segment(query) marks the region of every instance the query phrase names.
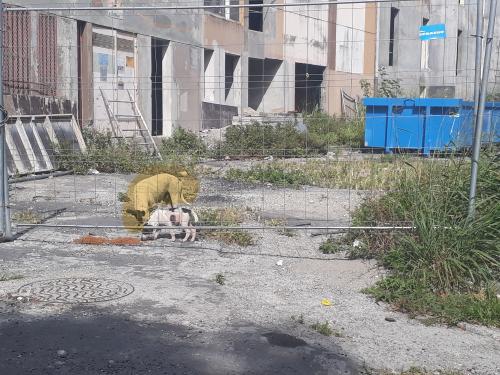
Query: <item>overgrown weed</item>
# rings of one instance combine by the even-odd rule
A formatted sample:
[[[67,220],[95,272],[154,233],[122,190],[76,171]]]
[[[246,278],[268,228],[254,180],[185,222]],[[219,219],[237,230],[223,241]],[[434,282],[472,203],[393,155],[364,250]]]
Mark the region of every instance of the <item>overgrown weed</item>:
[[[18,222],[16,223],[31,224],[38,224],[42,222],[42,218],[39,213],[36,212],[32,210],[23,210],[25,211],[21,211],[13,213],[12,217],[13,221]]]
[[[229,207],[224,208],[206,208],[198,210],[201,226],[238,226],[244,221],[248,212],[242,210],[237,208]],[[255,243],[253,236],[244,230],[231,229],[223,230],[209,230],[211,229],[205,231],[205,237],[217,240],[229,245],[237,245],[243,247],[254,245]]]
[[[403,310],[419,314],[430,314],[447,323],[454,324],[461,320],[500,326],[500,301],[490,289],[492,284],[498,283],[500,274],[500,204],[500,161],[496,154],[484,154],[479,168],[476,216],[472,221],[467,218],[467,201],[470,175],[470,164],[466,158],[455,157],[448,160],[428,163],[425,168],[416,168],[412,165],[402,173],[395,188],[380,198],[367,200],[354,215],[354,225],[385,225],[389,223],[411,223],[415,230],[403,232],[365,232],[360,235],[371,250],[371,255],[377,258],[392,274],[367,291],[378,299],[388,302]],[[479,294],[487,297],[482,299],[475,298]]]
[[[249,183],[269,183],[280,186],[297,188],[304,185],[341,189],[372,190],[389,190],[397,187],[402,174],[410,168],[407,160],[411,160],[413,169],[423,170],[430,161],[402,156],[390,162],[379,158],[367,158],[355,160],[311,160],[303,162],[293,162],[280,160],[256,165],[247,170],[232,168],[226,172],[225,178],[231,181],[241,181]]]
[[[122,140],[113,138],[110,132],[101,132],[91,128],[85,128],[82,132],[87,148],[85,152],[76,151],[68,144],[61,144],[56,147],[55,155],[57,168],[61,170],[70,170],[77,174],[87,174],[89,170],[94,169],[102,173],[140,173],[144,174],[167,173],[175,174],[181,171],[186,171],[191,175],[195,175],[195,168],[198,161],[196,154],[199,150],[201,141],[195,135],[182,130],[174,132],[173,136],[161,144],[160,149],[163,160],[152,154],[145,152],[139,145]],[[172,144],[178,144],[184,151],[191,144],[196,151],[192,153],[178,152],[173,148]]]

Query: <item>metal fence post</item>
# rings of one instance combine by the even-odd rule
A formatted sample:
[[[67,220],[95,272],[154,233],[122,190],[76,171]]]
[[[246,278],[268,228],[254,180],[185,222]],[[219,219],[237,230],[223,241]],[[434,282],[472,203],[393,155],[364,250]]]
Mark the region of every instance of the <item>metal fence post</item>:
[[[469,219],[473,219],[475,215],[475,210],[477,183],[478,166],[480,154],[481,143],[485,104],[487,93],[490,66],[492,49],[496,16],[497,0],[491,0],[490,4],[488,24],[487,36],[482,75],[481,86],[479,94],[479,102],[477,116],[475,123],[475,130],[471,161],[471,176],[469,197],[468,216]]]
[[[7,240],[11,240],[12,236],[9,207],[9,198],[8,177],[6,143],[6,125],[4,121],[3,111],[0,111],[0,179],[1,177],[0,186],[0,228],[2,239]],[[3,0],[0,0],[0,109],[3,109],[4,104],[3,97],[3,29],[4,25],[3,20]]]

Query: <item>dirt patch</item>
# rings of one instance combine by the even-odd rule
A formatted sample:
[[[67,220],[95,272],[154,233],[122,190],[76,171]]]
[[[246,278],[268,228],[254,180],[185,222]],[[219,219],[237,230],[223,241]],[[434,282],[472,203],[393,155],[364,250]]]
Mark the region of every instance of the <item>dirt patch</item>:
[[[87,235],[73,241],[73,242],[78,244],[95,245],[109,245],[132,246],[136,246],[141,244],[141,241],[139,239],[131,237],[122,237],[110,239],[104,237],[94,236]]]

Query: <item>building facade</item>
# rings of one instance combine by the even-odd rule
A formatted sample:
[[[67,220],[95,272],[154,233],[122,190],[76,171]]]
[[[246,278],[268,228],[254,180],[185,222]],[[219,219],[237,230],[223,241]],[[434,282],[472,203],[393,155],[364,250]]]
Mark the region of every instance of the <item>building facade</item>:
[[[98,129],[108,130],[112,115],[132,103],[136,104],[153,137],[169,137],[177,126],[196,132],[231,124],[234,118],[259,113],[287,114],[315,110],[336,114],[342,114],[342,91],[353,97],[361,94],[359,81],[363,79],[374,80],[376,69],[377,29],[377,7],[373,4],[342,4],[278,7],[285,3],[303,3],[303,0],[193,0],[190,5],[227,5],[250,4],[254,7],[239,8],[235,7],[185,10],[117,10],[43,12],[27,11],[4,13],[4,56],[3,67],[6,108],[10,111],[25,114],[56,113],[73,113],[81,127],[92,126]],[[115,0],[69,0],[66,5],[99,6],[133,5],[135,1]],[[52,1],[9,0],[9,6],[51,6]],[[161,5],[183,6],[184,1],[168,1]],[[272,2],[274,7],[262,7]]]
[[[476,16],[476,2],[468,2],[461,0],[425,0],[421,2],[396,2],[380,4],[379,8],[377,44],[377,66],[384,66],[390,77],[400,80],[403,95],[415,97],[435,97],[473,99],[474,87]],[[445,24],[446,38],[424,41],[419,40],[419,30],[422,25]],[[495,84],[500,61],[500,45],[495,37],[489,79],[489,93],[493,94],[500,89]],[[487,28],[489,1],[484,2],[484,36]],[[496,35],[499,31],[500,23],[497,16]],[[483,38],[483,49],[485,41]]]

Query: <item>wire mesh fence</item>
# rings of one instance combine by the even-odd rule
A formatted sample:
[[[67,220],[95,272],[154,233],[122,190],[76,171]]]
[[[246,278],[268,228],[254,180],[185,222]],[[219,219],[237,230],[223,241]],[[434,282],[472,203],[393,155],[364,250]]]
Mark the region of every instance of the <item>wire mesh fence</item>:
[[[311,255],[293,244],[299,236],[303,240],[351,230],[364,231],[412,230],[415,224],[411,218],[394,210],[373,215],[366,212],[366,201],[375,204],[389,193],[420,194],[424,186],[429,193],[443,187],[442,176],[451,171],[463,173],[469,168],[468,155],[473,125],[470,101],[473,94],[474,23],[469,19],[476,6],[469,2],[432,1],[428,4],[413,1],[332,3],[264,2],[160,2],[146,9],[140,4],[107,4],[117,9],[96,10],[84,1],[76,1],[61,10],[49,9],[67,4],[10,1],[32,10],[7,9],[4,13],[3,60],[5,107],[10,115],[5,124],[11,215],[19,239],[70,242],[82,240],[83,235],[138,238],[155,209],[169,210],[168,222],[175,207],[187,207],[196,213],[198,220],[158,223],[167,233],[146,246],[169,246],[170,229],[187,230],[194,224],[199,233],[198,240],[226,250],[245,247],[251,252],[262,252],[277,246],[279,252]],[[447,24],[447,39],[420,41],[418,30],[429,22]],[[497,114],[494,104],[489,110],[485,143],[493,150],[498,137]],[[411,98],[397,104],[363,105],[363,96]],[[426,99],[445,96],[447,101],[433,107]],[[496,83],[496,56],[491,82]]]

